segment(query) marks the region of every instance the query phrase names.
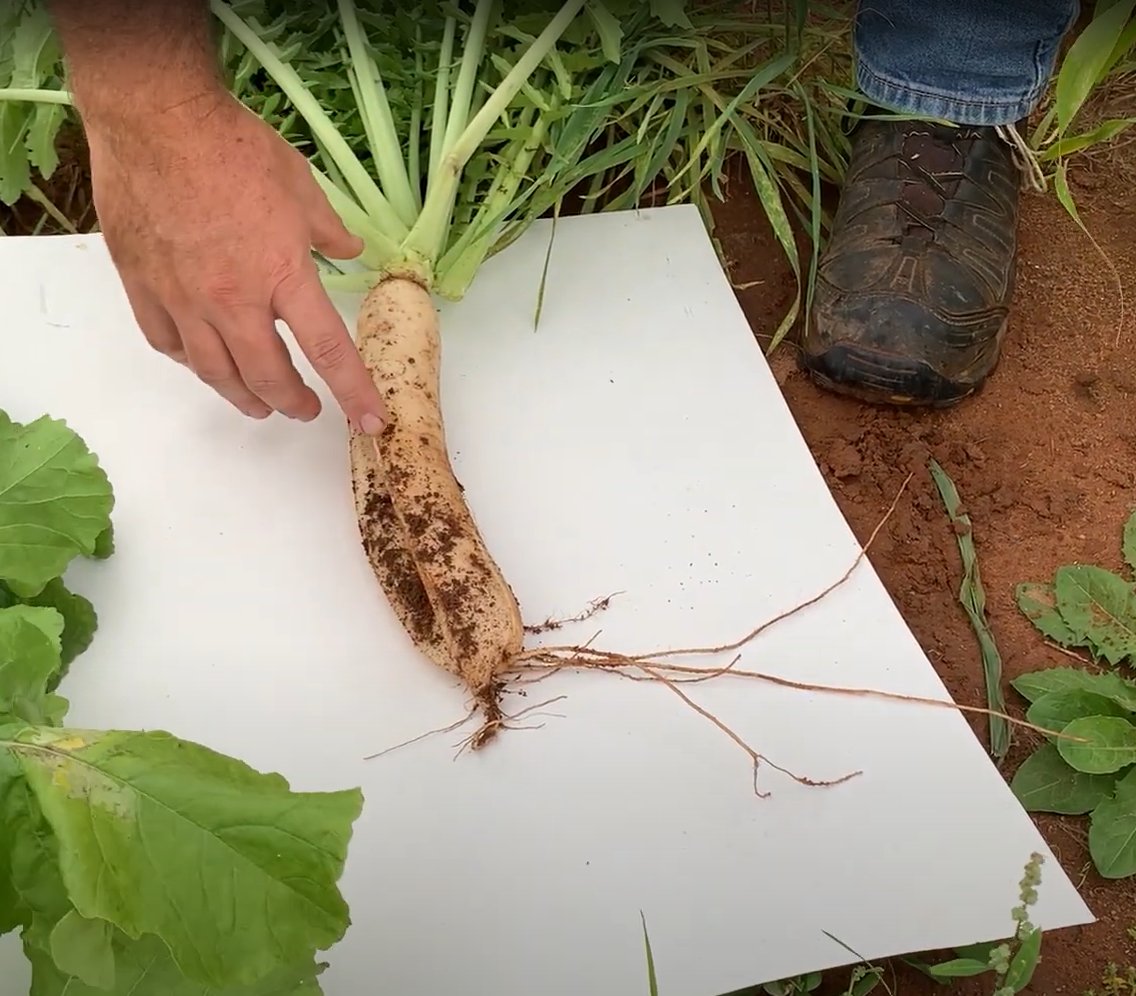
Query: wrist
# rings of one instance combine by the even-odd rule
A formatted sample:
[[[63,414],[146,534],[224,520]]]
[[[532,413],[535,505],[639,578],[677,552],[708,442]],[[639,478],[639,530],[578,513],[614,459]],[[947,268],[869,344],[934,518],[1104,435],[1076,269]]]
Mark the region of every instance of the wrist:
[[[206,0],[149,0],[144,5],[127,0],[47,0],[63,49],[68,84],[83,122],[106,134],[122,128],[136,140],[156,128],[167,130],[188,125],[212,112],[227,95],[220,69],[215,31]]]
[[[76,107],[86,128],[107,136],[121,135],[135,140],[157,134],[186,133],[232,103],[234,98],[216,79],[202,78],[182,81],[175,87],[115,87],[106,91],[76,94]],[[115,99],[116,94],[137,94],[124,99]]]

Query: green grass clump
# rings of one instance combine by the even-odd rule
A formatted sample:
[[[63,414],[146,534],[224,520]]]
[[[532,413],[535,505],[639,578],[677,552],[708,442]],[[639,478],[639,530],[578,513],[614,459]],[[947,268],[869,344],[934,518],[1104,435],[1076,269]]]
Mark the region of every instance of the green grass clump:
[[[489,138],[494,154],[465,175],[459,198],[471,242],[484,235],[490,212],[475,207],[526,188],[527,209],[521,222],[493,232],[483,249],[489,255],[512,243],[533,216],[625,208],[646,203],[696,203],[712,229],[711,199],[723,199],[726,162],[740,159],[796,279],[798,292],[770,338],[773,349],[809,308],[818,256],[832,222],[821,196],[826,185],[839,185],[848,164],[850,128],[866,109],[855,85],[851,38],[853,4],[775,0],[741,9],[733,0],[655,0],[650,4],[594,0],[525,91],[531,102],[512,105]],[[1099,116],[1093,95],[1136,90],[1136,0],[1100,0],[1067,51],[1025,143],[1038,181],[1048,186],[1080,222],[1067,179],[1071,160],[1124,140],[1136,112]],[[59,52],[40,2],[26,0],[0,12],[0,205],[30,197],[65,231],[75,225],[42,191],[58,166],[56,140],[64,124],[74,123]],[[231,6],[293,65],[344,141],[374,175],[367,121],[361,112],[334,10],[321,11],[297,0],[236,0]],[[425,29],[426,5],[378,14],[363,4],[360,16],[408,154],[413,137],[429,124],[433,81],[423,68],[437,64],[436,36]],[[337,180],[328,150],[240,41],[220,31],[221,58],[232,91]],[[509,0],[488,41],[494,64],[503,76],[541,14],[534,0]],[[809,258],[798,251],[796,230],[808,235]],[[501,164],[516,168],[502,180]],[[487,91],[477,89],[473,109]]]

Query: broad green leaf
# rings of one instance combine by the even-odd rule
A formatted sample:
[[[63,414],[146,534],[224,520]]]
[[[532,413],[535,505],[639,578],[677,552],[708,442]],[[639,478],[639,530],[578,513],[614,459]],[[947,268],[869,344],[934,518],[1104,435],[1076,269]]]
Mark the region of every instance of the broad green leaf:
[[[1071,689],[1046,693],[1030,706],[1026,716],[1029,722],[1058,733],[1069,723],[1078,718],[1089,716],[1114,716],[1126,718],[1130,715],[1129,711],[1108,697],[1086,690]]]
[[[114,553],[115,547],[115,540],[113,522],[107,526],[107,527],[96,539],[95,547],[92,558],[102,560],[107,559]]]
[[[91,602],[83,596],[70,591],[60,579],[53,579],[37,594],[25,600],[26,604],[54,608],[63,618],[64,623],[61,644],[61,662],[64,669],[80,654],[88,648],[93,640],[98,623],[97,614]]]
[[[1094,675],[1081,669],[1061,666],[1048,668],[1018,676],[1010,681],[1011,686],[1025,698],[1031,702],[1052,691],[1072,689],[1088,689],[1088,682]]]
[[[35,923],[53,925],[70,905],[58,868],[57,845],[24,776],[22,769],[14,755],[0,748],[0,934],[17,925],[27,927]]]
[[[958,958],[935,965],[928,966],[928,971],[933,977],[941,979],[949,979],[978,976],[990,972],[990,965],[986,962],[965,958]]]
[[[1059,691],[1078,690],[1089,692],[1108,698],[1132,712],[1136,712],[1136,682],[1126,680],[1114,673],[1096,673],[1072,667],[1054,667],[1024,674],[1012,680],[1011,685],[1029,701],[1033,702],[1048,694]]]
[[[60,579],[53,579],[38,594],[21,599],[0,581],[0,608],[15,604],[21,604],[53,608],[63,616],[63,629],[61,641],[61,671],[48,687],[53,687],[65,673],[68,665],[80,654],[88,648],[93,639],[98,623],[97,615],[91,602],[83,596],[70,591]]]
[[[98,537],[107,529],[113,504],[112,490],[106,475],[82,439],[61,421],[43,417],[25,426],[15,423],[0,411],[0,577],[17,594],[26,597],[39,593],[50,580],[61,576],[76,555],[93,556]]]
[[[50,934],[50,952],[55,963],[62,972],[94,988],[108,990],[115,986],[115,960],[112,946],[113,928],[107,921],[86,919],[71,909],[56,925]]]
[[[1057,740],[1058,750],[1065,761],[1080,772],[1091,774],[1105,774],[1114,773],[1136,762],[1136,725],[1125,719],[1113,717],[1083,717],[1070,722],[1062,732],[1068,737],[1083,738],[1084,743],[1069,739]]]
[[[1125,524],[1122,543],[1123,555],[1126,562],[1131,569],[1136,573],[1136,513],[1134,511]]]
[[[1113,793],[1116,782],[1115,774],[1087,774],[1076,770],[1064,761],[1056,745],[1047,742],[1020,764],[1011,782],[1010,788],[1028,812],[1047,812],[1068,815],[1082,815],[1090,812]]]
[[[116,975],[111,988],[97,988],[60,968],[46,950],[25,943],[24,949],[32,968],[32,984],[29,996],[323,996],[317,978],[322,969],[313,959],[275,969],[251,985],[217,988],[185,978],[174,962],[167,947],[159,939],[148,935],[134,941],[119,931],[113,931],[112,947]]]
[[[14,845],[18,835],[24,832],[26,787],[21,771],[10,756],[0,753],[0,937],[25,923],[29,913],[22,905],[15,883],[11,865]]]
[[[76,910],[85,917],[107,919],[133,938],[149,932],[164,940],[185,976],[216,987],[250,984],[279,965],[336,944],[349,924],[347,907],[336,885],[344,864],[352,825],[362,808],[360,792],[294,793],[279,774],[262,774],[239,761],[162,732],[110,732],[38,728],[24,731],[0,744],[17,754],[37,799],[60,844],[60,869]]]
[[[1115,795],[1098,806],[1092,815],[1089,836],[1090,853],[1098,870],[1103,877],[1112,879],[1123,878],[1136,875],[1136,768],[1132,768],[1117,784]]]
[[[1076,644],[1076,638],[1057,610],[1054,586],[1046,583],[1026,582],[1018,585],[1016,590],[1017,602],[1020,609],[1034,624],[1043,635],[1062,646],[1070,646]]]
[[[46,721],[45,700],[48,685],[60,668],[60,643],[64,622],[63,617],[53,608],[16,605],[0,609],[0,718],[0,722],[21,721],[35,725]]]
[[[989,965],[992,953],[1003,942],[999,941],[993,942],[988,941],[974,944],[961,946],[954,949],[956,954],[960,957],[972,960],[979,960]]]
[[[1043,936],[1043,930],[1033,928],[1021,941],[1012,958],[1003,983],[1004,987],[1015,993],[1023,991],[1032,978],[1038,964]]]
[[[1106,569],[1090,565],[1063,566],[1056,572],[1055,587],[1057,606],[1063,618],[1079,643],[1087,643],[1095,653],[1115,665],[1136,654],[1136,589],[1122,578]]]
[[[1092,20],[1078,36],[1070,47],[1061,65],[1055,88],[1055,100],[1059,125],[1062,134],[1066,131],[1098,79],[1101,71],[1110,58],[1117,40],[1136,7],[1136,0],[1120,0]]]

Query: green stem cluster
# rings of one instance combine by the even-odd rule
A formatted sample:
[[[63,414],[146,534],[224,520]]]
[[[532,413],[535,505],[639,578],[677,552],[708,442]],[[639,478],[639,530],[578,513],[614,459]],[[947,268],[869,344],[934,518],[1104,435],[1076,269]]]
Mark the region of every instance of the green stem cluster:
[[[523,138],[514,141],[500,162],[488,196],[459,238],[451,239],[465,167],[585,5],[586,0],[567,0],[476,109],[496,0],[478,0],[468,25],[457,65],[453,65],[458,33],[457,17],[446,17],[435,71],[424,194],[421,189],[420,104],[416,106],[405,154],[386,86],[371,51],[354,0],[337,0],[349,64],[349,78],[361,116],[375,176],[371,175],[286,59],[224,0],[211,0],[212,9],[221,22],[256,58],[304,118],[331,168],[325,172],[313,165],[314,175],[348,228],[365,242],[361,271],[326,275],[325,282],[334,287],[360,289],[391,275],[408,276],[451,297],[460,296],[491,247],[494,234],[517,199],[525,172],[548,126],[539,109],[521,112]]]

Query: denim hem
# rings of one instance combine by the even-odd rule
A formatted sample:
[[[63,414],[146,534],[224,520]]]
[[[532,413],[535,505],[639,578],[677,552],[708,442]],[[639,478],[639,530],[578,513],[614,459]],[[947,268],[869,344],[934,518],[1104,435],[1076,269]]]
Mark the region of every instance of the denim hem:
[[[944,92],[923,86],[912,86],[889,77],[870,67],[861,57],[857,62],[857,84],[866,97],[873,102],[902,113],[940,119],[959,125],[984,126],[1012,125],[1028,117],[1044,96],[1045,84],[1036,87],[1020,98],[1012,99],[978,99],[961,97],[957,94]]]

